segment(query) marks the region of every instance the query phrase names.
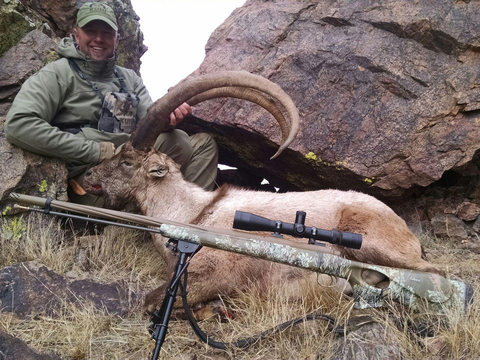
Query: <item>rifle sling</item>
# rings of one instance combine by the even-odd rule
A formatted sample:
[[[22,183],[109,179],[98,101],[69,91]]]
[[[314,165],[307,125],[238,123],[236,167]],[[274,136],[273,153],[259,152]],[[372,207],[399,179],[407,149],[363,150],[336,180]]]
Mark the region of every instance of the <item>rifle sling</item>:
[[[253,336],[235,341],[236,342],[226,343],[214,340],[200,328],[187,301],[188,292],[186,290],[187,284],[188,272],[185,270],[184,277],[184,281],[179,283],[184,310],[187,317],[192,328],[201,341],[214,348],[225,350],[229,347],[236,347],[242,349],[246,348],[260,340],[268,336],[271,336],[279,332],[292,327],[305,321],[318,320],[322,320],[327,321],[329,329],[336,334],[345,336],[349,330],[347,331],[346,327],[347,323],[343,326],[335,326],[336,320],[332,317],[325,314],[311,314],[285,322]],[[364,321],[355,321],[357,324],[353,327],[358,327],[374,321],[370,316],[360,316]]]

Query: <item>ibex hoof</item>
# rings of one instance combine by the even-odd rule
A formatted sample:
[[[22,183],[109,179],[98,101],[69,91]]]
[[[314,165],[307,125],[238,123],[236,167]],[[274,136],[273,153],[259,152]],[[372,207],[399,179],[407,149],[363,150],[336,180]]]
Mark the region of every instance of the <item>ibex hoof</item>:
[[[226,322],[235,318],[234,310],[221,306],[207,305],[199,309],[194,311],[195,317],[198,321],[209,320],[217,320],[222,322]]]
[[[164,294],[162,287],[161,287],[152,291],[146,295],[143,308],[146,313],[151,314],[160,309],[163,300]]]

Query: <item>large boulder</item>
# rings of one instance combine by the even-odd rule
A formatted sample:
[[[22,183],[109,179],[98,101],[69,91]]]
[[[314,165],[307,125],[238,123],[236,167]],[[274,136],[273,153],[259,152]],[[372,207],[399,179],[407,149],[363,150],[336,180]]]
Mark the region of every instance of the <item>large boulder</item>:
[[[478,73],[480,66],[480,3],[465,1],[378,1],[374,3],[366,0],[319,1],[249,1],[238,9],[213,33],[206,46],[206,58],[194,75],[218,71],[243,69],[263,76],[278,84],[292,97],[300,112],[300,132],[290,148],[274,161],[268,160],[280,142],[279,130],[274,119],[256,106],[244,105],[235,100],[223,100],[201,104],[194,114],[205,121],[183,122],[183,128],[192,132],[206,126],[220,144],[221,163],[251,170],[286,188],[308,190],[329,187],[360,190],[390,198],[408,194],[438,181],[446,173],[470,162],[480,147],[480,97]]]
[[[14,211],[13,202],[9,199],[9,195],[13,192],[17,192],[34,196],[45,197],[49,196],[57,200],[67,201],[67,172],[64,163],[57,159],[41,157],[41,156],[26,152],[18,148],[11,145],[0,135],[0,168],[5,170],[0,171],[0,209],[3,215],[10,215],[19,211]]]
[[[0,57],[20,40],[29,32],[35,29],[37,24],[35,23],[33,18],[29,16],[30,14],[18,0],[13,0],[11,1],[3,1],[0,5]]]
[[[15,192],[27,194],[34,196],[45,197],[49,196],[58,200],[67,201],[67,171],[63,162],[58,159],[45,157],[24,151],[21,149],[8,143],[5,138],[3,128],[3,120],[0,118],[0,212],[4,215],[9,215],[16,212],[12,202],[9,198],[10,193]]]

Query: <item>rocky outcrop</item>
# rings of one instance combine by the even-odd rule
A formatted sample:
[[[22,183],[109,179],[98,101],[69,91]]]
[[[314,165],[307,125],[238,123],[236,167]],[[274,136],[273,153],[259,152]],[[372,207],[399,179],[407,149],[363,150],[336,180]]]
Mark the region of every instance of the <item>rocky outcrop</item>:
[[[45,157],[25,151],[7,142],[4,135],[3,126],[3,122],[0,118],[0,211],[2,215],[10,215],[19,211],[14,208],[13,202],[9,198],[10,193],[17,192],[41,197],[45,197],[49,196],[58,200],[67,201],[67,171],[63,162],[58,159]]]
[[[55,52],[56,42],[40,31],[32,30],[0,58],[0,212],[4,215],[13,213],[13,205],[8,198],[9,194],[14,191],[39,196],[51,196],[55,198],[66,200],[66,188],[67,172],[62,161],[51,158],[47,158],[31,153],[26,152],[12,145],[6,141],[3,129],[3,125],[6,113],[11,105],[11,100],[19,90],[23,82],[45,64],[58,58]]]
[[[374,3],[366,0],[322,1],[251,1],[235,11],[212,35],[206,47],[206,58],[195,74],[202,74],[222,70],[244,69],[263,76],[279,84],[293,99],[301,114],[301,130],[291,147],[273,162],[268,160],[280,140],[279,131],[273,119],[259,108],[230,100],[201,105],[195,114],[206,121],[183,125],[188,131],[196,131],[199,126],[208,127],[219,143],[222,163],[263,174],[270,181],[286,188],[308,190],[328,187],[355,189],[390,198],[406,195],[435,183],[448,171],[455,171],[472,160],[480,145],[479,115],[480,99],[478,72],[480,65],[480,6],[479,2],[449,1],[378,1]]]

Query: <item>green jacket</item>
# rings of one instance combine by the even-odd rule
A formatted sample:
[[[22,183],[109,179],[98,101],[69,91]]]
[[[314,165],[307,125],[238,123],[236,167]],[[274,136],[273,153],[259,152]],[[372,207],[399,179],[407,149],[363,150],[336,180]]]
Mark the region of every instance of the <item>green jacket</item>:
[[[153,102],[141,79],[134,71],[117,66],[113,57],[104,61],[94,61],[76,49],[73,38],[63,38],[59,45],[57,51],[62,58],[45,66],[25,82],[17,95],[7,116],[4,128],[7,140],[13,144],[27,150],[38,154],[60,158],[66,162],[70,177],[76,176],[102,160],[100,142],[112,142],[117,147],[129,139],[129,135],[102,132],[92,128],[84,128],[76,135],[62,131],[54,125],[60,124],[83,123],[87,121],[95,128],[101,113],[101,101],[98,95],[86,81],[81,78],[68,62],[67,58],[73,58],[87,78],[98,86],[104,95],[110,91],[120,91],[120,82],[113,72],[115,67],[120,77],[124,77],[128,92],[138,95],[140,101],[137,114],[137,121],[145,116],[148,106]]]

